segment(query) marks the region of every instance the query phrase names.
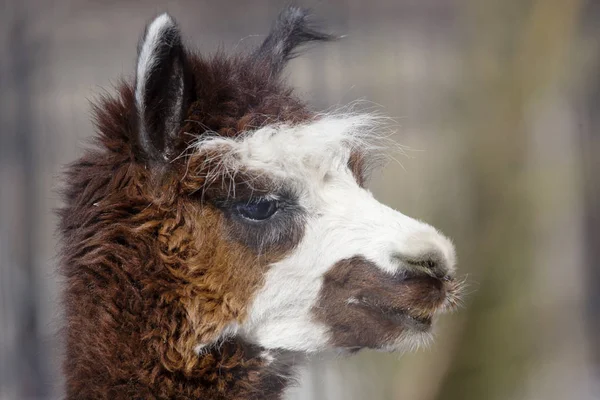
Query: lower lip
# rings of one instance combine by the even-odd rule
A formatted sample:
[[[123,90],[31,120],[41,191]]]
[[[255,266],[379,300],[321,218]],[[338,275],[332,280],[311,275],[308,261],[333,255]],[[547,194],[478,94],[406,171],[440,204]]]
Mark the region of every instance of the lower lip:
[[[411,329],[417,330],[420,331],[427,331],[431,328],[432,324],[432,321],[431,317],[421,318],[417,318],[410,316],[407,315],[406,318],[408,321],[407,325],[409,325]]]
[[[410,315],[404,312],[398,312],[400,313],[389,314],[385,314],[386,318],[403,327],[422,332],[427,331],[432,327],[432,321],[431,317],[425,317],[423,318],[410,316]]]

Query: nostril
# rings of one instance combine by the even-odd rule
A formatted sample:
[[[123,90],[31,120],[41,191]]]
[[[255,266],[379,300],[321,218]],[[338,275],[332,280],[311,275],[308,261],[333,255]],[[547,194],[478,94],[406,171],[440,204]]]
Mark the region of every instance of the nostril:
[[[442,254],[438,252],[428,252],[417,255],[410,255],[399,253],[394,254],[393,258],[396,260],[401,262],[405,268],[416,272],[420,271],[429,275],[433,275],[437,278],[442,279],[449,274],[447,263]]]
[[[410,259],[404,260],[406,264],[407,264],[414,267],[418,267],[429,270],[433,270],[440,269],[438,261],[431,259],[426,258],[424,259],[416,259],[418,260]]]

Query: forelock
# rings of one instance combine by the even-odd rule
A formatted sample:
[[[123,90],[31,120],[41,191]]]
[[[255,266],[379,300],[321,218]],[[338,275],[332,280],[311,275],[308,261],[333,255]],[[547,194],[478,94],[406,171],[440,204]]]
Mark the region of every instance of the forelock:
[[[338,114],[321,114],[311,121],[300,124],[277,123],[265,126],[256,130],[245,132],[234,138],[227,138],[216,135],[203,136],[192,145],[193,157],[200,157],[205,161],[196,165],[194,173],[201,171],[209,180],[224,175],[233,176],[238,173],[268,174],[271,179],[277,180],[302,179],[321,180],[333,168],[339,167],[338,163],[348,163],[351,154],[360,154],[360,158],[368,164],[376,164],[383,154],[388,133],[380,116],[366,113],[353,113]]]

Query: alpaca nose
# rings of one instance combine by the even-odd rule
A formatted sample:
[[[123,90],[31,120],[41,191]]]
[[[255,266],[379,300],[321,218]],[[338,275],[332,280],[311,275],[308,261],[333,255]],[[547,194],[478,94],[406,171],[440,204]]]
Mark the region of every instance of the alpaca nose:
[[[418,255],[409,255],[401,253],[397,253],[392,256],[396,262],[400,262],[402,269],[408,273],[408,275],[417,274],[423,274],[432,276],[441,279],[449,279],[451,276],[447,261],[444,258],[440,251],[433,251]]]
[[[392,256],[393,260],[398,264],[400,269],[409,275],[416,274],[426,274],[441,279],[451,279],[454,272],[455,257],[454,248],[450,240],[436,231],[432,230],[418,235],[413,235],[410,240],[394,252]]]

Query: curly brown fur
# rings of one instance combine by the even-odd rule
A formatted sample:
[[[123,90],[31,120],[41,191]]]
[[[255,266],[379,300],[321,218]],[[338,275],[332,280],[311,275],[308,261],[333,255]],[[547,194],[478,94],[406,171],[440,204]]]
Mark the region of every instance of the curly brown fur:
[[[66,277],[65,295],[67,351],[65,367],[68,399],[128,399],[132,398],[165,399],[232,399],[277,398],[292,374],[286,365],[269,364],[260,357],[260,349],[232,338],[199,357],[193,350],[197,343],[213,341],[228,324],[243,319],[250,299],[261,283],[267,265],[283,255],[272,253],[259,258],[246,247],[227,238],[222,214],[212,205],[194,196],[205,184],[202,174],[185,174],[191,163],[203,164],[202,158],[181,158],[160,167],[149,163],[138,140],[139,123],[133,86],[122,82],[117,97],[104,99],[95,109],[98,134],[97,147],[70,166],[66,174],[65,206],[60,213],[63,240],[62,273]],[[229,137],[274,120],[294,123],[311,118],[311,112],[270,72],[253,66],[257,61],[251,57],[227,57],[221,54],[207,60],[188,53],[187,66],[195,79],[194,98],[188,109],[174,147],[181,153],[194,140],[208,132]]]

